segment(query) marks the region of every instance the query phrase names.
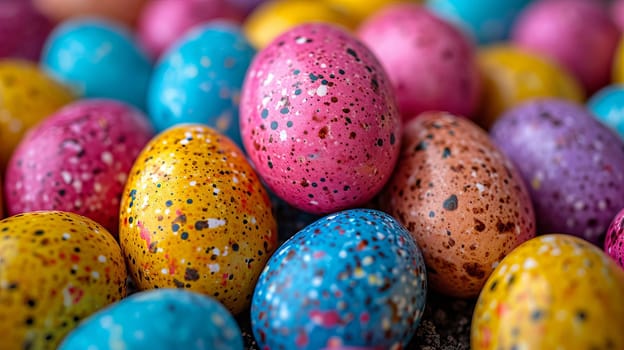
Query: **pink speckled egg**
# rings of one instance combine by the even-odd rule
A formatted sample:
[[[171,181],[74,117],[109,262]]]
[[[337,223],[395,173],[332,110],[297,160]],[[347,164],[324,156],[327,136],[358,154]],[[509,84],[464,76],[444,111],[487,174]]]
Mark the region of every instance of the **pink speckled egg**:
[[[76,213],[88,217],[101,224],[116,236],[118,231],[119,203],[129,170],[142,148],[150,139],[153,132],[145,116],[135,109],[119,102],[108,100],[84,100],[66,106],[48,118],[28,133],[20,143],[7,167],[5,185],[6,207],[10,215],[40,210],[58,210]]]
[[[30,1],[18,0],[5,0],[0,2],[0,58],[10,57],[27,59],[34,61],[38,60],[41,50],[48,35],[52,28],[52,23],[45,17],[34,9]]]
[[[244,145],[259,174],[275,194],[297,208],[313,213],[326,213],[361,205],[370,200],[386,183],[395,165],[400,147],[401,120],[387,75],[377,59],[367,47],[344,30],[328,24],[313,23],[299,26],[283,34],[257,54],[248,71],[241,96],[240,121]]]
[[[520,46],[546,55],[557,61],[575,75],[584,86],[588,93],[593,93],[609,82],[613,57],[617,46],[620,33],[617,27],[610,17],[605,6],[601,1],[589,0],[545,0],[535,2],[528,6],[518,19],[512,35],[514,42]]]
[[[604,245],[605,252],[615,260],[620,266],[624,268],[624,209],[622,209],[615,217],[612,221],[608,229]]]
[[[481,86],[479,73],[475,58],[473,45],[468,38],[452,25],[434,15],[424,7],[416,4],[398,4],[386,8],[365,22],[359,29],[359,36],[377,56],[388,73],[393,85],[403,119],[407,121],[426,111],[433,110],[440,110],[463,116],[472,116],[479,104]]]

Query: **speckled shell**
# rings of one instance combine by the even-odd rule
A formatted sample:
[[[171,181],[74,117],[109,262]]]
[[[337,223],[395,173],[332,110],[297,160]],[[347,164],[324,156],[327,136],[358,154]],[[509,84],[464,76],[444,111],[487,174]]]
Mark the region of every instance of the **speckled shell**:
[[[278,235],[268,196],[258,177],[241,152],[232,141],[205,126],[185,125],[171,128],[155,137],[145,148],[132,167],[122,198],[120,217],[120,242],[132,275],[140,289],[171,287],[185,288],[215,297],[235,314],[249,305],[257,278],[276,247]]]
[[[13,0],[0,1],[0,58],[13,57],[37,61],[47,36],[51,30],[53,25],[49,20],[33,8],[31,1]]]
[[[608,229],[604,245],[605,252],[615,260],[620,266],[624,268],[624,209],[622,209],[615,217],[612,221]]]
[[[361,205],[367,202],[382,188],[392,173],[400,148],[401,122],[388,77],[373,54],[361,43],[344,31],[331,25],[317,23],[299,26],[279,37],[257,55],[249,69],[243,88],[240,113],[241,131],[246,150],[266,184],[278,196],[297,208],[314,213],[326,213]]]
[[[595,243],[600,242],[613,218],[624,205],[624,142],[613,132],[598,122],[583,106],[562,100],[540,100],[526,103],[511,110],[501,117],[491,130],[492,137],[501,150],[507,154],[516,165],[529,189],[535,208],[539,233],[553,232],[573,234]]]
[[[514,248],[535,235],[535,217],[529,196],[520,176],[511,162],[492,143],[484,131],[468,120],[441,112],[430,112],[421,115],[407,125],[404,135],[404,144],[398,166],[381,199],[382,207],[409,229],[423,251],[432,288],[448,295],[460,297],[472,297],[478,295],[487,278],[497,264]]]
[[[83,100],[69,105],[47,118],[28,133],[15,151],[7,168],[5,187],[8,214],[13,214],[38,210],[58,210],[72,212],[89,217],[102,225],[115,236],[117,236],[119,221],[119,204],[128,173],[135,159],[154,133],[145,116],[137,110],[122,103],[110,100]]]
[[[422,6],[414,4],[400,4],[387,7],[367,20],[358,30],[358,35],[377,56],[389,74],[403,119],[407,121],[426,111],[438,110],[469,117],[473,116],[480,103],[481,79],[476,61],[473,43],[453,25],[439,18]]]
[[[587,242],[573,236],[552,234],[535,238],[518,247],[503,260],[492,274],[479,297],[472,321],[471,336],[471,348],[475,350],[520,349],[624,349],[624,334],[621,329],[624,322],[624,304],[621,299],[624,294],[624,272],[604,253]]]
[[[109,349],[111,343],[122,349],[151,349],[155,350],[176,349],[187,349],[192,350],[215,349],[243,350],[243,342],[240,330],[235,320],[222,305],[213,299],[190,291],[170,289],[159,289],[137,293],[91,316],[67,336],[58,350]]]
[[[424,310],[427,287],[425,267],[420,250],[408,231],[393,218],[382,212],[366,209],[353,209],[329,215],[308,226],[282,245],[270,260],[259,279],[253,298],[251,313],[253,331],[261,349],[318,349],[345,346],[373,346],[384,349],[398,349],[406,345],[416,330]]]
[[[105,228],[87,218],[74,214],[55,211],[48,211],[16,215],[0,221],[0,299],[2,303],[0,310],[0,327],[2,331],[2,347],[8,349],[55,349],[66,334],[84,318],[113,302],[126,296],[126,266],[119,246]]]
[[[0,64],[0,101],[0,114],[4,117],[0,118],[0,172],[2,174],[13,152],[27,130],[64,105],[72,101],[74,97],[70,90],[53,80],[40,70],[35,64],[14,60],[2,60]]]

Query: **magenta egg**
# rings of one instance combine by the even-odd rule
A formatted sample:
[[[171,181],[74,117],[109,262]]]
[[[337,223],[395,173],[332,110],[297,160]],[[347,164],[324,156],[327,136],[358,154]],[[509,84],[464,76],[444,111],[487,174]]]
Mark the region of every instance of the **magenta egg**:
[[[615,217],[612,221],[607,231],[604,247],[606,253],[614,259],[620,266],[624,268],[624,209],[622,209]]]
[[[0,2],[0,58],[10,57],[15,58],[20,58],[37,61],[45,41],[52,28],[52,23],[45,17],[34,9],[30,1],[18,0],[4,0]]]
[[[247,73],[241,98],[240,113],[241,132],[245,148],[261,177],[275,194],[297,208],[313,213],[327,213],[364,204],[380,191],[393,171],[400,147],[401,120],[387,75],[374,55],[365,45],[342,29],[328,24],[313,23],[301,25],[283,34],[257,54]]]

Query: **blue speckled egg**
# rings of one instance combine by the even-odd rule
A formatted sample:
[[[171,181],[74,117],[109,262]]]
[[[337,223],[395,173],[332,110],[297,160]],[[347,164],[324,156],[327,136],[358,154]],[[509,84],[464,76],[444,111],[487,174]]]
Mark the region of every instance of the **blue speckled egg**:
[[[93,315],[84,321],[65,338],[58,350],[113,349],[137,350],[142,349],[161,350],[170,349],[220,349],[243,350],[243,342],[241,332],[235,320],[220,303],[206,296],[188,291],[176,289],[156,289],[135,294]]]
[[[212,127],[229,137],[242,147],[239,125],[238,112],[240,92],[247,69],[255,53],[255,50],[249,43],[237,25],[225,22],[213,22],[194,29],[189,32],[165,54],[156,66],[149,91],[148,106],[153,123],[159,131],[180,123],[201,123]]]
[[[329,215],[306,227],[281,246],[271,259],[260,276],[252,301],[251,316],[253,332],[261,349],[319,349],[327,347],[354,346],[373,346],[386,349],[404,347],[413,335],[418,325],[425,306],[427,284],[424,261],[419,248],[407,230],[392,217],[382,212],[369,209],[353,209]]]
[[[433,0],[427,0],[427,6],[442,17],[456,24],[468,34],[481,44],[486,44],[499,41],[504,41],[509,37],[510,31],[518,15],[532,0]]]
[[[89,98],[105,98],[116,99],[130,104],[145,111],[145,100],[152,68],[151,63],[144,52],[137,45],[128,30],[120,25],[97,19],[79,19],[65,22],[55,29],[48,39],[45,46],[41,61],[43,68],[56,78],[73,87],[81,96]]]
[[[587,103],[588,108],[598,120],[618,133],[620,137],[624,139],[624,85],[613,85],[604,88],[592,96]]]

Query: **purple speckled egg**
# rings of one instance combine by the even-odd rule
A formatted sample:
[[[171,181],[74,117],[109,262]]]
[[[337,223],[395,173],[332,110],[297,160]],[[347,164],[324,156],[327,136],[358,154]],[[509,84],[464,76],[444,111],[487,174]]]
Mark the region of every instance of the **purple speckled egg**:
[[[58,210],[72,212],[88,217],[101,224],[116,237],[118,231],[119,203],[129,170],[141,150],[151,138],[153,131],[146,118],[142,113],[130,106],[111,100],[83,100],[64,107],[30,131],[20,143],[12,157],[7,168],[5,184],[6,207],[10,215],[39,210]]]
[[[607,231],[604,247],[606,253],[614,259],[620,266],[624,268],[624,209],[622,209],[615,217],[612,221]]]
[[[446,111],[456,115],[473,116],[480,101],[481,82],[475,58],[473,45],[467,37],[452,25],[436,16],[423,6],[408,3],[389,6],[366,21],[358,30],[359,36],[377,56],[388,73],[393,85],[403,119],[407,121],[426,111],[435,110]]]
[[[45,41],[52,28],[52,23],[45,17],[34,9],[30,1],[22,0],[4,0],[0,2],[0,58],[13,57],[37,61]]]
[[[259,174],[275,194],[297,208],[313,213],[326,213],[361,205],[369,201],[385,184],[392,172],[400,151],[401,120],[387,75],[371,51],[362,43],[340,28],[327,24],[314,23],[301,25],[283,34],[257,54],[248,71],[242,93],[240,109],[240,122],[244,145]]]
[[[491,130],[491,135],[496,143],[515,163],[529,189],[535,208],[539,233],[555,232],[573,234],[594,243],[599,243],[612,219],[624,205],[624,145],[622,140],[613,132],[596,120],[584,107],[568,101],[551,99],[528,102],[510,110],[497,121]]]

